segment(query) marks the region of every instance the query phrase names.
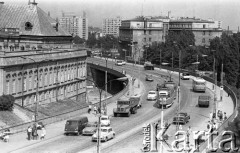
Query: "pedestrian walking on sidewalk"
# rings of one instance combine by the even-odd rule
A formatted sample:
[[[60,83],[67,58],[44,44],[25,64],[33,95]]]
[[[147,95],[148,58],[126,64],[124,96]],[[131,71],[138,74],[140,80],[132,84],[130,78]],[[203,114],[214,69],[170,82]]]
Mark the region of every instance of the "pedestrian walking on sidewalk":
[[[225,111],[224,114],[224,120],[227,120],[227,116]]]
[[[42,127],[42,131],[40,139],[41,139],[41,140],[45,138],[46,134],[46,131],[44,127]]]
[[[92,109],[92,105],[90,104],[89,103],[88,113],[89,115]]]
[[[34,125],[32,129],[32,132],[33,140],[37,140],[38,137],[37,128],[35,124]]]
[[[213,119],[213,114],[214,113],[210,112],[209,117],[210,121],[214,120]]]
[[[95,116],[97,113],[97,108],[95,104],[94,109]]]
[[[27,132],[28,140],[31,140],[32,128],[30,125],[27,129]]]

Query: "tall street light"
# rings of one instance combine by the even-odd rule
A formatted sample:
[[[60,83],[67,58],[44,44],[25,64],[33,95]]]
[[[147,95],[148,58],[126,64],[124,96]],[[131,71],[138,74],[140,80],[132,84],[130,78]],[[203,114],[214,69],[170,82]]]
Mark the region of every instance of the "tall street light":
[[[178,111],[177,111],[179,115],[180,109],[180,79],[181,81],[180,76],[181,62],[181,50],[179,49],[178,53],[179,51],[179,75],[178,90]],[[178,48],[179,48],[176,42],[175,41],[173,42],[174,46],[176,46]],[[176,127],[177,132],[179,128],[179,127],[179,121]]]
[[[38,110],[39,96],[39,64],[32,58],[23,56],[19,56],[20,58],[32,60],[34,63],[37,63],[36,67],[37,65],[37,76],[36,80],[37,78],[36,83],[36,99],[34,113],[34,122],[37,122]],[[38,61],[41,62],[48,61],[52,61],[54,60],[49,59]]]
[[[101,119],[102,113],[101,113],[102,93],[103,89],[102,88],[109,83],[113,81],[125,81],[129,79],[126,77],[122,77],[120,78],[114,79],[107,82],[102,86],[100,88],[97,84],[97,83],[92,80],[90,80],[86,78],[74,78],[79,81],[83,81],[87,80],[93,83],[94,83],[94,85],[98,88],[99,92],[100,99],[99,102],[99,110],[100,108],[98,123],[98,131],[97,146],[97,153],[100,153],[101,149],[100,151],[101,135]]]
[[[214,93],[214,108],[213,113],[215,113],[215,117],[216,117],[217,109],[217,105],[216,94],[216,90],[217,78],[216,80],[217,77],[215,71],[216,63],[216,59],[215,54],[216,50],[212,49],[208,48],[210,47],[205,47],[205,48],[210,50],[210,52],[213,52],[213,77],[214,83],[212,89],[213,87]]]
[[[39,69],[38,71],[39,67],[39,64],[37,64],[37,76],[36,80],[37,78],[36,83],[36,99],[35,103],[34,118],[34,122],[36,123],[37,122],[38,110],[38,101],[39,97],[38,99],[39,95]],[[29,59],[33,61],[35,63],[37,62],[33,59],[29,57],[19,56],[20,57],[24,59]]]

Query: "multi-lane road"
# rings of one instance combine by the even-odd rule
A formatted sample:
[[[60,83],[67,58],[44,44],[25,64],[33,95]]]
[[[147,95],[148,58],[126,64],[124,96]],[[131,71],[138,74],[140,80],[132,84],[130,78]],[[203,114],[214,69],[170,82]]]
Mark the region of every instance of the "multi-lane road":
[[[158,70],[144,70],[140,66],[140,74],[138,66],[133,66],[132,64],[128,64],[123,66],[116,66],[110,60],[108,63],[108,67],[112,67],[119,70],[125,70],[127,73],[140,79],[145,91],[142,95],[142,108],[138,110],[137,114],[132,115],[129,117],[111,117],[111,125],[116,133],[115,139],[106,142],[101,145],[102,152],[126,152],[123,150],[128,150],[132,152],[141,152],[142,140],[143,140],[142,129],[143,124],[147,123],[154,122],[160,119],[160,114],[161,110],[155,107],[155,102],[146,100],[148,90],[156,89],[156,84],[165,80],[160,76],[164,74],[167,75],[167,72],[163,72]],[[91,152],[96,149],[96,142],[91,142],[91,137],[85,136],[66,136],[63,134],[64,124],[62,121],[62,127],[57,128],[54,130],[60,134],[47,143],[40,143],[36,146],[24,149],[24,152],[87,152]],[[191,81],[186,80],[181,82],[180,106],[183,111],[188,112],[191,116],[190,122],[183,128],[190,125],[195,128],[196,128],[208,117],[208,113],[212,110],[212,106],[203,109],[196,106],[197,98],[200,93],[195,93],[191,91]],[[172,118],[177,110],[178,105],[176,100],[173,106],[169,108],[164,110],[165,119],[169,119],[170,123]],[[94,60],[90,57],[89,61],[102,65],[106,65],[105,60],[94,58]],[[145,74],[151,74],[155,77],[153,82],[145,82]],[[175,129],[174,126],[171,126],[168,132],[173,133]],[[173,75],[174,80],[177,82],[178,80],[178,75]],[[117,105],[113,103],[112,105]]]

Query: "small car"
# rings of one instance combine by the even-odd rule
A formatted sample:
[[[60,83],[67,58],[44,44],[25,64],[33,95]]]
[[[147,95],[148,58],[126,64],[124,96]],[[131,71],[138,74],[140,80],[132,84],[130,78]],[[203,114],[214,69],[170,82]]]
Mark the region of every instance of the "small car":
[[[98,123],[96,122],[89,122],[86,126],[82,131],[82,135],[92,135],[97,131]]]
[[[115,137],[115,133],[112,129],[112,127],[101,127],[100,139],[101,141],[105,141],[105,142],[109,140],[109,139],[113,139]],[[98,139],[98,132],[95,132],[92,136],[92,141],[97,141]]]
[[[156,100],[157,96],[157,92],[153,90],[152,90],[148,92],[147,100]]]
[[[173,124],[187,124],[185,123],[189,122],[190,118],[190,114],[189,116],[188,114],[184,112],[179,112],[181,113],[176,114],[173,119]]]
[[[146,75],[145,80],[147,81],[151,81],[152,83],[153,79],[152,75]]]
[[[104,126],[110,126],[110,120],[109,116],[106,115],[102,115],[101,118],[101,125]]]
[[[121,60],[117,60],[115,64],[115,65],[120,66],[124,65],[124,62]]]
[[[189,73],[185,72],[181,74],[181,79],[184,80],[189,80],[190,78],[190,77]]]

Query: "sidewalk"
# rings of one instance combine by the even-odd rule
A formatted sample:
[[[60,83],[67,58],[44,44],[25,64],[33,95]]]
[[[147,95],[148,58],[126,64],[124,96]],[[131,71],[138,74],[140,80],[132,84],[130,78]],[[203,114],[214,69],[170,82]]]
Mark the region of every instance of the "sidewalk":
[[[10,140],[8,143],[2,142],[0,142],[1,153],[14,152],[18,153],[21,152],[26,152],[26,150],[33,148],[37,146],[42,145],[45,143],[51,142],[58,139],[63,136],[65,123],[67,121],[62,121],[57,123],[48,125],[46,127],[46,138],[43,140],[27,140],[27,132],[23,132],[12,135],[10,135]],[[97,90],[95,91],[97,92],[90,92],[91,97],[91,99],[89,95],[89,99],[93,104],[99,102],[99,94]],[[116,106],[116,102],[113,102],[107,105],[107,115],[112,116],[113,114],[113,110]],[[99,118],[92,113],[88,114],[87,112],[84,112],[80,115],[87,116],[89,120],[89,122],[97,121],[98,119]],[[143,93],[143,84],[140,85],[140,88],[138,88],[138,81],[135,81],[134,85],[134,94],[141,94],[142,91]],[[125,95],[122,96],[129,97],[130,93],[126,93]],[[132,90],[133,87],[129,81],[131,87],[128,88]],[[38,130],[38,134],[40,134],[42,130]],[[104,98],[104,94],[103,92],[103,96]],[[109,94],[107,94],[108,96],[109,98]],[[26,129],[27,131],[27,126]]]

